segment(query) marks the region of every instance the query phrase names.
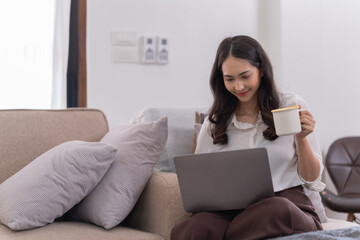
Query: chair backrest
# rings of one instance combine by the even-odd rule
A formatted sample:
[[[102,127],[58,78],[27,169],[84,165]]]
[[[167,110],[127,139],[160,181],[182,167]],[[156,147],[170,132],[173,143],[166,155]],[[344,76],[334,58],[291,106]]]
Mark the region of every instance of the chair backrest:
[[[346,137],[338,139],[332,143],[326,156],[325,163],[328,172],[340,196],[349,195],[360,195],[360,137]]]

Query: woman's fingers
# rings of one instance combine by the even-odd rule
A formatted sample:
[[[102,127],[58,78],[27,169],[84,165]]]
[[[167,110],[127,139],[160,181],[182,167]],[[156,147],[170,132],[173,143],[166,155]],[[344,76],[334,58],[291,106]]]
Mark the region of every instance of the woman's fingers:
[[[299,112],[300,116],[300,119],[302,130],[299,134],[300,136],[305,137],[309,134],[313,132],[315,127],[316,122],[313,117],[311,113],[307,110],[304,110]]]
[[[301,111],[300,114],[300,119],[301,123],[306,122],[304,121],[310,122],[314,124],[316,123],[316,122],[313,117],[311,113],[307,110],[303,110],[305,111]]]

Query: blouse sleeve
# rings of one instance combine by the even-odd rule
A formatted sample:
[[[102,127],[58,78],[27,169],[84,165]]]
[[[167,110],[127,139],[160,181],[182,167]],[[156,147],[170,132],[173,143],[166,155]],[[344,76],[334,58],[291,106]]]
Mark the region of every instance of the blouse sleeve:
[[[316,180],[310,182],[303,179],[299,172],[298,173],[300,178],[304,183],[304,185],[307,189],[320,192],[320,191],[324,190],[325,186],[326,186],[321,180],[322,173],[324,168],[322,160],[322,156],[321,151],[315,132],[313,132],[306,137],[312,150],[314,154],[318,160],[320,165],[320,172]],[[310,110],[308,105],[304,99],[297,95],[296,96],[295,101],[297,105],[301,105],[301,110]]]
[[[208,117],[207,116],[204,120],[204,122],[200,130],[199,134],[197,138],[197,147],[196,145],[195,153],[206,153],[215,151],[213,148],[213,138],[211,137],[211,133],[210,128],[211,124],[208,119]]]

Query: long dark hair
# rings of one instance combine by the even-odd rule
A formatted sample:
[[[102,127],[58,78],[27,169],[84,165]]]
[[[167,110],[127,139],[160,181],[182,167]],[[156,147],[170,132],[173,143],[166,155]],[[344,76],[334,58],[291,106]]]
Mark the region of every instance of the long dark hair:
[[[263,74],[260,80],[260,85],[257,92],[257,98],[258,106],[262,116],[263,121],[268,127],[263,133],[266,140],[274,140],[278,137],[276,134],[271,110],[279,107],[279,96],[274,82],[272,66],[265,52],[259,43],[254,39],[248,36],[235,36],[224,39],[219,45],[213,66],[210,79],[210,85],[214,99],[213,104],[209,111],[209,120],[213,125],[211,131],[214,144],[227,144],[228,140],[227,129],[229,121],[237,106],[239,101],[234,95],[227,91],[224,84],[222,68],[222,64],[230,54],[235,57],[247,60]]]

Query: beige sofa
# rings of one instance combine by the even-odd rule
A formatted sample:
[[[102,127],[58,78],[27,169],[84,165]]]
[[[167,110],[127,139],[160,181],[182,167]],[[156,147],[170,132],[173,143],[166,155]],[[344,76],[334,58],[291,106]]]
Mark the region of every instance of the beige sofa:
[[[101,111],[92,109],[71,109],[67,110],[0,110],[0,184],[45,151],[63,142],[71,140],[98,141],[108,132],[108,124],[105,116]],[[15,232],[0,223],[0,240],[7,240],[17,239],[25,240],[32,239],[36,240],[67,239],[75,240],[80,239],[89,240],[108,239],[124,239],[128,240],[145,239],[169,239],[171,228],[178,222],[186,218],[188,214],[184,213],[177,181],[176,175],[169,173],[154,173],[136,206],[122,225],[109,230],[87,223],[57,221],[46,226],[30,230]]]
[[[118,226],[110,230],[91,224],[80,222],[74,222],[56,221],[43,227],[24,231],[13,231],[0,223],[0,240],[46,240],[57,239],[86,240],[105,239],[110,240],[115,239],[119,240],[124,239],[128,240],[145,239],[170,239],[170,233],[173,225],[190,217],[190,214],[184,213],[176,174],[172,173],[154,172],[135,207],[125,221]],[[0,184],[22,168],[42,153],[63,142],[72,140],[99,141],[108,131],[108,124],[105,116],[101,111],[94,109],[69,109],[65,110],[0,110]],[[355,224],[339,220],[331,220],[323,225],[325,229],[331,229],[355,226]]]

